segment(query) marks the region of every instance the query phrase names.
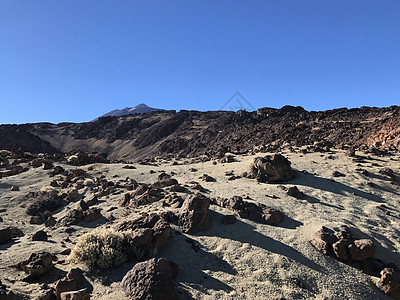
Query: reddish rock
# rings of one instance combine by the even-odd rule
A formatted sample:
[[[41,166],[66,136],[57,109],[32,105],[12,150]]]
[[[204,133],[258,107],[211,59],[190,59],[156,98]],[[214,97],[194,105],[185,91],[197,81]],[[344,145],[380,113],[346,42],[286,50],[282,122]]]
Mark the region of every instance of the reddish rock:
[[[381,277],[378,282],[377,284],[378,288],[395,299],[400,299],[400,272],[398,268],[384,268],[380,273]]]
[[[178,181],[175,179],[171,178],[171,176],[165,173],[161,173],[158,177],[158,182],[157,182],[153,184],[153,188],[163,188],[169,186],[178,185]]]
[[[184,233],[194,234],[200,231],[206,230],[210,226],[211,218],[208,212],[208,209],[210,205],[210,199],[205,197],[201,194],[195,195],[194,194],[188,196],[185,200],[180,211],[178,223]]]
[[[332,247],[335,254],[338,258],[344,261],[349,261],[350,259],[349,251],[348,250],[350,243],[348,240],[340,239],[340,240],[333,244]]]
[[[329,230],[329,229],[323,226],[321,229],[314,234],[314,238],[310,241],[313,246],[319,251],[326,255],[332,252],[332,244],[336,243],[338,240],[336,236],[332,233]]]
[[[372,257],[375,253],[376,251],[376,247],[374,243],[371,239],[362,239],[358,240],[355,240],[354,243],[349,246],[349,251],[350,255],[353,260],[362,261]]]
[[[70,270],[66,276],[58,281],[57,282],[55,287],[57,296],[60,296],[61,293],[66,292],[76,291],[82,284],[85,280],[81,270],[79,268],[75,268]]]
[[[275,226],[282,222],[283,218],[283,214],[279,210],[269,207],[264,207],[266,208],[262,208],[262,217],[264,221],[261,223],[264,223],[270,225],[275,225]]]
[[[72,189],[67,192],[66,200],[70,202],[72,202],[78,199],[79,197],[79,193],[77,189]]]
[[[88,223],[93,222],[98,219],[102,217],[101,210],[100,208],[89,208],[89,209],[83,212],[83,221]]]
[[[51,227],[55,226],[56,222],[56,219],[52,216],[51,216],[46,220],[45,225],[45,227]]]

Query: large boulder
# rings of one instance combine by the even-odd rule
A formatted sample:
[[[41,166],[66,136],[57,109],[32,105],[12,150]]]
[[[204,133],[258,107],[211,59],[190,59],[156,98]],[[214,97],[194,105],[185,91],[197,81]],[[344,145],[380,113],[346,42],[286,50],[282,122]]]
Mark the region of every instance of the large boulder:
[[[57,281],[57,282],[55,286],[56,294],[59,297],[61,293],[75,291],[80,287],[81,287],[85,280],[81,270],[78,268],[73,268],[68,272],[66,276]]]
[[[54,267],[53,262],[53,255],[48,252],[42,252],[40,253],[33,253],[29,258],[29,259],[20,263],[19,266],[24,272],[28,274],[28,277],[25,278],[26,281],[34,280],[50,270]]]
[[[32,216],[36,216],[47,211],[53,211],[59,208],[65,204],[65,203],[56,191],[38,191],[40,192],[28,193],[28,200],[30,203],[27,208],[27,214]]]
[[[178,224],[184,233],[194,234],[200,231],[206,230],[210,226],[211,218],[208,211],[210,204],[210,199],[200,194],[192,194],[187,197],[184,202],[180,211],[179,215]]]
[[[170,300],[175,299],[176,296],[173,279],[174,275],[174,269],[169,261],[168,261],[163,258],[153,258],[146,261],[138,263],[125,275],[122,281],[122,287],[127,297],[132,300],[146,299],[147,300]]]
[[[384,268],[380,273],[381,277],[377,283],[378,288],[395,299],[400,299],[400,272],[398,268]]]
[[[270,183],[277,182],[283,182],[292,180],[295,176],[295,172],[291,167],[291,163],[288,159],[283,156],[279,154],[274,154],[272,157],[268,155],[265,157],[256,157],[250,171],[252,176],[260,182],[266,182]]]
[[[133,220],[127,220],[120,223],[115,227],[115,231],[125,232],[124,251],[127,256],[128,260],[133,261],[146,259],[152,256],[159,249],[165,245],[169,238],[171,231],[171,227],[160,215],[154,214],[146,215]]]

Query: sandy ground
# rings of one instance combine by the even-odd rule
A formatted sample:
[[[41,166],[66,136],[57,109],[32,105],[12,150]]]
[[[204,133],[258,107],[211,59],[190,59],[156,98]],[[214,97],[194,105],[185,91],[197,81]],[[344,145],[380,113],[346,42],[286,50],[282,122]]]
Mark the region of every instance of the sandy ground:
[[[281,210],[285,215],[284,221],[278,226],[263,225],[241,218],[233,225],[223,225],[221,221],[224,215],[231,214],[229,210],[211,205],[212,224],[208,230],[189,236],[201,246],[197,253],[186,240],[189,235],[181,234],[174,224],[170,240],[156,255],[178,263],[180,270],[175,282],[178,292],[178,299],[390,299],[375,286],[376,277],[366,275],[353,266],[323,255],[311,246],[309,239],[323,225],[333,229],[347,223],[357,238],[371,237],[377,244],[376,258],[400,265],[400,155],[382,157],[372,156],[363,163],[356,163],[342,151],[336,150],[330,153],[312,153],[306,154],[283,152],[297,172],[295,180],[281,185],[289,187],[295,185],[308,196],[301,200],[290,197],[276,184],[261,184],[252,179],[244,178],[228,181],[225,172],[233,170],[237,176],[248,170],[255,156],[236,156],[237,162],[214,165],[209,162],[173,165],[171,161],[160,161],[158,166],[135,165],[137,170],[123,169],[124,164],[93,164],[89,174],[94,177],[105,175],[107,179],[116,181],[128,177],[144,183],[154,183],[160,171],[175,172],[174,178],[182,185],[196,180],[207,190],[205,194],[210,197],[230,197],[236,195],[248,196],[253,200]],[[36,191],[50,183],[49,171],[38,168],[18,175],[0,179],[0,216],[5,220],[0,224],[1,228],[11,225],[16,226],[23,230],[24,236],[0,247],[0,280],[14,291],[27,295],[34,299],[39,296],[39,288],[46,284],[51,285],[63,274],[71,268],[66,256],[58,255],[59,262],[54,270],[37,282],[30,284],[20,281],[24,274],[13,266],[27,258],[33,252],[46,251],[57,253],[67,248],[72,248],[80,235],[91,230],[100,222],[74,226],[75,232],[69,235],[63,227],[45,228],[50,236],[48,242],[31,242],[31,235],[45,225],[30,225],[24,208],[25,196],[29,191]],[[126,299],[120,286],[121,280],[132,264],[126,263],[117,268],[87,272],[85,275],[92,286],[92,299]],[[109,207],[116,206],[124,194],[103,197],[100,205],[104,217],[115,216],[116,222],[137,216],[141,211],[158,212],[169,209],[162,207],[161,201],[135,209],[119,208],[107,213]],[[389,166],[399,177],[395,181],[377,172]],[[205,173],[216,178],[217,182],[203,182],[198,178]],[[76,203],[72,203],[55,213],[56,219],[61,217]],[[80,189],[81,198],[90,198],[92,194],[89,188]],[[359,168],[367,170],[372,175],[368,177],[360,174]],[[331,177],[334,170],[343,173],[345,177]],[[15,192],[10,191],[10,185],[19,185],[20,191]],[[63,165],[67,170],[74,167]],[[71,242],[64,242],[68,236]],[[196,173],[189,170],[195,167]],[[88,170],[89,165],[81,168]]]

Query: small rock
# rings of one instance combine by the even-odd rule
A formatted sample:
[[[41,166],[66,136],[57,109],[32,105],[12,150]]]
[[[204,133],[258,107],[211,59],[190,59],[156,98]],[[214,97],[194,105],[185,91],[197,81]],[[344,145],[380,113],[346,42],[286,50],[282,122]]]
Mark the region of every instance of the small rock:
[[[338,241],[338,238],[327,228],[323,226],[321,229],[314,234],[314,238],[310,241],[313,246],[319,251],[326,255],[332,252],[332,245]]]
[[[40,230],[35,233],[34,233],[32,237],[32,241],[46,241],[48,240],[48,236],[46,232],[42,230]]]
[[[13,191],[19,191],[20,189],[18,186],[14,185],[12,186],[11,186],[10,190]]]
[[[64,292],[60,294],[60,300],[90,300],[90,295],[86,288],[76,291],[72,291]]]
[[[340,239],[340,240],[333,244],[332,247],[335,254],[338,258],[344,261],[348,261],[350,260],[350,256],[348,250],[350,243],[348,240]]]
[[[333,177],[345,177],[346,175],[338,171],[334,171],[332,174]]]
[[[55,226],[56,222],[56,219],[52,216],[51,216],[46,220],[45,225],[45,227],[51,227]]]
[[[385,268],[380,273],[381,277],[378,282],[377,284],[378,288],[395,299],[400,299],[400,272],[398,268]]]
[[[199,178],[203,180],[203,181],[210,182],[216,182],[216,179],[206,174],[205,174]]]
[[[305,197],[305,194],[298,189],[297,186],[293,186],[293,187],[288,188],[287,193],[288,195],[297,199],[301,199]]]

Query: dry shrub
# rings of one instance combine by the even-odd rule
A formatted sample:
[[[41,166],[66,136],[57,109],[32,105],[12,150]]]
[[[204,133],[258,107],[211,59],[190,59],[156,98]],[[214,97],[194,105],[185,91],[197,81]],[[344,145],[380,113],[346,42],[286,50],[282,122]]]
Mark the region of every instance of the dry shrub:
[[[11,156],[12,153],[10,151],[6,150],[0,150],[0,158],[5,158]]]
[[[77,155],[72,155],[67,158],[67,163],[73,165],[79,165],[79,159]]]
[[[90,268],[98,267],[105,268],[115,267],[118,266],[127,260],[127,258],[123,250],[124,234],[104,229],[97,229],[85,234],[80,237],[76,245],[69,258],[70,262],[75,263],[82,263]]]
[[[88,178],[84,180],[83,185],[86,186],[91,186],[95,184],[93,180],[89,178]]]

